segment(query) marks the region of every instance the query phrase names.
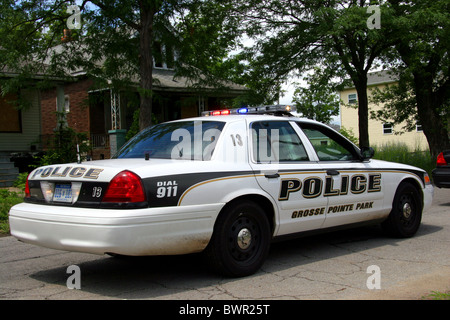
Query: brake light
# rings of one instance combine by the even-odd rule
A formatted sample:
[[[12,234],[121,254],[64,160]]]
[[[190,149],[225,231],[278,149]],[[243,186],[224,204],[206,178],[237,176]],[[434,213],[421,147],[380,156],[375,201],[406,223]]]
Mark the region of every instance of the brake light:
[[[142,202],[146,201],[146,198],[142,182],[139,176],[132,172],[128,171],[122,171],[113,178],[109,184],[108,188],[103,198],[102,202],[125,203],[129,203]]]
[[[30,188],[29,187],[29,183],[28,178],[29,180],[29,174],[26,179],[25,190],[25,198],[30,198],[31,196]]]
[[[443,152],[442,152],[438,155],[436,165],[439,166],[443,166],[447,165],[447,163],[444,157]]]

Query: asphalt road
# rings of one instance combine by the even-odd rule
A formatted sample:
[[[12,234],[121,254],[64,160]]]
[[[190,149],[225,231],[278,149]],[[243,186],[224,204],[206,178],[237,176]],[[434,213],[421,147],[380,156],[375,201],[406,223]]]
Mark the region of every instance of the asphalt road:
[[[0,299],[52,300],[147,299],[176,300],[247,299],[280,300],[325,299],[419,299],[433,291],[450,292],[450,189],[436,189],[432,208],[425,213],[421,227],[415,237],[408,239],[392,239],[383,235],[379,227],[368,227],[296,239],[273,244],[267,261],[260,272],[250,277],[234,279],[220,277],[210,271],[199,255],[124,259],[52,250],[22,243],[9,236],[0,238]],[[78,271],[70,271],[70,265],[79,267]]]

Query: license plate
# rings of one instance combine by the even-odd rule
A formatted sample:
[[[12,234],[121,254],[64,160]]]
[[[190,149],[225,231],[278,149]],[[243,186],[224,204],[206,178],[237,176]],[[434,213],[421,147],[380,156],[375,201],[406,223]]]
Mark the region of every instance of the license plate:
[[[53,199],[53,201],[58,202],[72,203],[72,194],[71,185],[69,184],[56,184]]]

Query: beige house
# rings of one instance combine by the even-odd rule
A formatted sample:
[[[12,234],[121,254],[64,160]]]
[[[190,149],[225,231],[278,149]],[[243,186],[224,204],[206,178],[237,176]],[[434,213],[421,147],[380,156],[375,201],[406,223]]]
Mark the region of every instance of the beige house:
[[[409,132],[405,132],[401,134],[395,134],[397,130],[401,130],[403,125],[394,125],[390,123],[384,123],[380,121],[371,119],[369,115],[369,136],[371,147],[381,147],[388,144],[399,143],[404,143],[412,150],[428,150],[428,144],[425,136],[419,123],[416,124],[415,130]],[[340,116],[341,126],[348,130],[351,130],[357,136],[359,131],[358,126],[357,92],[355,87],[348,87],[339,93],[341,101]],[[370,102],[372,92],[377,86],[381,91],[387,84],[391,85],[395,83],[396,79],[385,71],[368,73],[368,87],[369,113],[381,109],[383,105],[376,105]]]

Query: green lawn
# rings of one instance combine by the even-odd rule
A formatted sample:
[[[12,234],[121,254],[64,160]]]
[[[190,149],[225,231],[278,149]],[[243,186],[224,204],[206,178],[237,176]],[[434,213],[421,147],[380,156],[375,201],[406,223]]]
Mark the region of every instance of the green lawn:
[[[9,228],[8,215],[10,208],[14,205],[23,202],[23,197],[20,193],[8,190],[7,188],[2,188],[0,191],[0,235],[9,234]]]

